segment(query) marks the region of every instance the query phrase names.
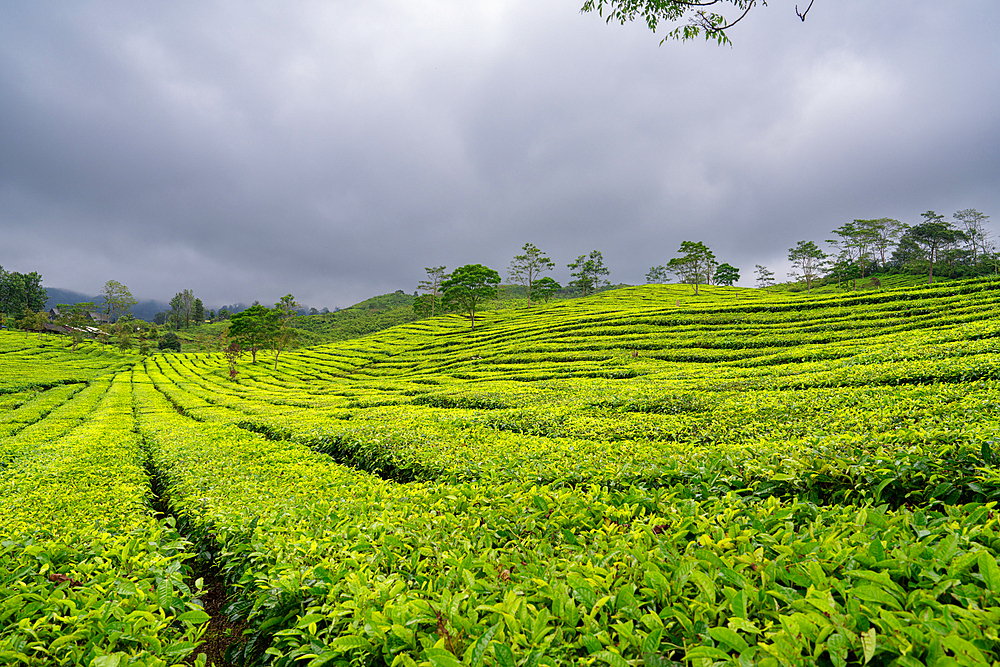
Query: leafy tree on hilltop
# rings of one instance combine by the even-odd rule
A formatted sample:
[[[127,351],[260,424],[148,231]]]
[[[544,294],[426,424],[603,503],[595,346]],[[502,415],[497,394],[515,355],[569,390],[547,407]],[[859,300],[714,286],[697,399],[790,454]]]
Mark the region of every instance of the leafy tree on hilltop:
[[[20,319],[30,313],[34,313],[42,310],[48,297],[46,291],[41,285],[41,276],[36,271],[25,274],[14,272],[5,272],[0,265],[0,313],[14,319]]]
[[[515,255],[508,268],[508,279],[525,287],[529,301],[532,301],[532,290],[541,273],[552,270],[556,265],[536,247],[530,243],[526,243],[522,248],[523,254]]]
[[[909,229],[907,233],[910,239],[923,250],[929,263],[928,280],[928,285],[932,284],[934,265],[941,250],[957,242],[967,238],[963,232],[954,228],[951,224],[943,220],[944,216],[930,210],[920,215],[926,221]]]
[[[588,292],[596,292],[606,280],[602,281],[602,277],[609,275],[610,271],[604,266],[602,254],[599,250],[592,250],[589,255],[581,255],[567,267],[571,269],[571,276],[577,279],[569,284],[580,290],[583,296],[587,296]]]
[[[715,255],[703,242],[683,241],[678,252],[685,253],[680,257],[671,258],[667,266],[668,270],[678,275],[682,282],[695,285],[695,295],[698,295],[698,287],[700,283],[707,283],[711,280],[713,266],[716,266]]]
[[[965,209],[956,212],[953,216],[955,220],[961,224],[972,256],[973,265],[977,265],[981,257],[988,253],[990,233],[985,229],[985,222],[991,217],[973,209]]]
[[[713,279],[714,283],[720,285],[730,286],[739,281],[739,269],[727,263],[723,263],[716,268]]]
[[[890,218],[881,218],[877,219],[863,219],[854,221],[856,225],[865,230],[870,244],[870,250],[873,262],[877,261],[879,267],[884,269],[887,263],[886,253],[890,246],[897,242],[901,235],[906,231],[907,227],[903,222]]]
[[[435,316],[440,309],[442,282],[448,278],[445,265],[435,267],[424,267],[428,278],[419,282],[417,287],[423,294],[417,297],[413,304],[414,313],[419,317]]]
[[[499,273],[480,264],[473,264],[460,267],[453,272],[441,285],[443,291],[442,304],[452,309],[469,313],[471,324],[471,331],[474,331],[476,309],[481,303],[497,298],[497,287],[500,283],[500,277]]]
[[[294,344],[298,332],[290,326],[290,321],[295,317],[297,309],[301,307],[295,300],[294,295],[288,294],[280,298],[268,316],[271,321],[269,346],[274,353],[274,370],[277,369],[278,358],[281,352]]]
[[[647,284],[662,284],[668,282],[669,278],[668,275],[668,271],[666,267],[662,265],[658,265],[650,268],[645,277]]]
[[[767,267],[762,265],[757,264],[755,267],[758,288],[764,288],[766,292],[767,290],[776,283],[773,278],[774,272],[767,269]]]
[[[542,300],[547,304],[549,300],[562,286],[551,277],[546,276],[537,280],[534,284],[534,288],[532,292],[532,299],[536,301]]]
[[[103,312],[107,315],[109,323],[113,323],[123,316],[130,313],[130,308],[138,303],[126,286],[115,280],[108,280],[104,286],[101,295],[103,298]]]
[[[169,303],[171,307],[169,318],[175,329],[180,329],[183,322],[183,328],[188,328],[194,315],[197,301],[200,301],[194,297],[192,290],[186,289],[176,293]]]
[[[826,266],[828,254],[823,251],[812,241],[799,241],[795,247],[789,249],[788,259],[798,271],[789,275],[796,279],[802,279],[806,281],[807,293],[811,291],[811,282],[820,275]]]
[[[859,220],[854,220],[834,230],[834,234],[839,235],[839,239],[830,240],[826,241],[838,248],[839,252],[835,262],[840,266],[853,266],[858,268],[862,279],[866,271],[874,262],[873,250],[875,241],[871,229]]]
[[[249,308],[239,313],[233,315],[229,323],[228,338],[238,343],[243,350],[249,350],[252,357],[252,363],[256,363],[256,352],[268,345],[278,326],[278,320],[271,309],[256,303]]]

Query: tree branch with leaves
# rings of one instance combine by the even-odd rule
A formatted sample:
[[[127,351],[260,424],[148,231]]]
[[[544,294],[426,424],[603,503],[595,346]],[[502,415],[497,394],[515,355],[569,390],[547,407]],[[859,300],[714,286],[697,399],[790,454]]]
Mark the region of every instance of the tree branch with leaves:
[[[667,33],[660,43],[664,43],[669,39],[688,40],[703,37],[708,40],[714,40],[721,44],[731,44],[728,31],[746,18],[753,9],[766,6],[766,0],[585,0],[581,12],[596,12],[609,23],[614,21],[623,25],[629,22],[640,20],[645,23],[651,32],[656,33],[661,23],[679,24]],[[813,5],[812,0],[803,12],[795,7],[796,14],[803,22]]]

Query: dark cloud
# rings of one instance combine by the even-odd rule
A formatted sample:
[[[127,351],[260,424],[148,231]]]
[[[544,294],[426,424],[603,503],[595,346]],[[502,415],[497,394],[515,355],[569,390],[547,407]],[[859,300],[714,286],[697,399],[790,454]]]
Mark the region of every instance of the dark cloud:
[[[641,282],[649,265],[667,262],[684,239],[703,240],[750,279],[755,262],[784,271],[786,249],[800,239],[826,239],[833,228],[855,217],[893,216],[914,223],[927,208],[946,213],[970,206],[999,217],[1000,133],[1000,44],[995,39],[1000,9],[992,0],[881,2],[818,0],[804,24],[783,4],[757,11],[735,31],[733,48],[704,43],[664,44],[639,25],[617,26],[578,12],[579,2],[325,3],[32,3],[0,8],[0,263],[12,270],[40,270],[47,285],[94,292],[110,277],[125,282],[141,298],[166,298],[187,287],[211,303],[276,299],[289,291],[314,306],[343,306],[379,292],[414,288],[425,266],[483,262],[501,271],[526,240],[544,248],[559,265],[555,278],[566,280],[565,265],[581,253],[601,249],[616,281]]]

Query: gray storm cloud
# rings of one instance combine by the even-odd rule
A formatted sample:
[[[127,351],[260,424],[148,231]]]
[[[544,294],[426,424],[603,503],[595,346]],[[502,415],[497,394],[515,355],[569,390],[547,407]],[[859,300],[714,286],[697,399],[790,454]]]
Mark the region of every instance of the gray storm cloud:
[[[1000,220],[1000,86],[999,6],[992,0],[884,2],[818,0],[804,24],[786,4],[773,3],[736,28],[733,48],[706,43],[663,44],[640,25],[608,25],[573,2],[386,2],[340,3],[34,3],[0,7],[0,263],[9,270],[39,270],[47,286],[94,292],[108,279],[122,280],[138,297],[164,299],[187,287],[210,303],[276,299],[289,291],[312,306],[343,306],[387,290],[413,290],[425,266],[480,262],[502,271],[520,246],[531,240],[557,261],[556,279],[567,279],[566,263],[595,248],[603,251],[614,281],[639,283],[650,265],[667,262],[683,240],[704,240],[722,260],[740,267],[748,285],[756,262],[784,270],[786,250],[798,240],[829,238],[830,230],[853,218],[890,216],[914,223],[927,208],[944,214],[972,206]]]

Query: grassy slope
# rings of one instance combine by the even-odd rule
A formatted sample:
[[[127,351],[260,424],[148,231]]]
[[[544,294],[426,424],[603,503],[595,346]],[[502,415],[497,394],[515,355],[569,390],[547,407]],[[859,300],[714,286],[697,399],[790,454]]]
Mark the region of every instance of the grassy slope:
[[[398,291],[394,293],[376,296],[345,309],[329,313],[300,317],[295,320],[295,326],[300,332],[300,345],[313,345],[324,342],[333,342],[358,337],[417,319],[412,309],[414,296]]]

